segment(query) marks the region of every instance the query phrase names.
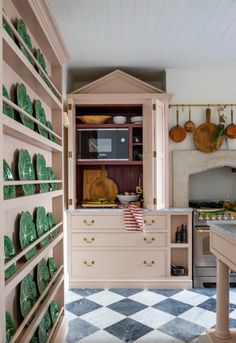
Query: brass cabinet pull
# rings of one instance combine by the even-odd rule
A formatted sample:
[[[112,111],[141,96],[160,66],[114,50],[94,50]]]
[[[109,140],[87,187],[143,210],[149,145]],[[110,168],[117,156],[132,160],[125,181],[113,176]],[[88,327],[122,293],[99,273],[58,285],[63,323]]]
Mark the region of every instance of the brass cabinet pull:
[[[85,220],[83,221],[86,225],[91,226],[93,224],[94,224],[95,221],[93,220],[89,221]]]
[[[84,264],[88,267],[90,267],[94,265],[96,263],[92,260],[91,262],[84,261]]]
[[[149,226],[155,223],[155,221],[153,218],[152,220],[148,222],[147,220],[144,220],[144,223],[148,226]]]
[[[147,243],[151,243],[156,240],[155,239],[154,237],[147,238],[149,237],[144,237],[144,241]]]
[[[92,239],[90,240],[85,237],[84,236],[84,241],[87,243],[91,243],[96,239],[94,237],[90,238]]]
[[[156,263],[154,261],[148,262],[145,260],[143,263],[148,267],[150,267],[154,265]]]

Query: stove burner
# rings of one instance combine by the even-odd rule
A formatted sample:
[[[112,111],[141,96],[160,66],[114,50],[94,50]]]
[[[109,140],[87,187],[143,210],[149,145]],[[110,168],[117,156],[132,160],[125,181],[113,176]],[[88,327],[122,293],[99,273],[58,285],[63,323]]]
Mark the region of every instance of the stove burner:
[[[193,208],[204,209],[215,209],[222,208],[222,201],[190,201],[189,204],[189,206]]]

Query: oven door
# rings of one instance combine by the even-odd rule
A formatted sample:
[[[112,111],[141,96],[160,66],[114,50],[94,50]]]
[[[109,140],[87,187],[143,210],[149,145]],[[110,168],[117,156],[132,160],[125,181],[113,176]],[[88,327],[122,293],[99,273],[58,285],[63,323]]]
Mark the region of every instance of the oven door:
[[[216,259],[214,255],[210,252],[210,227],[208,226],[195,227],[197,226],[194,227],[194,254],[193,259],[194,263],[194,267],[202,266],[211,267],[215,267],[216,265]]]

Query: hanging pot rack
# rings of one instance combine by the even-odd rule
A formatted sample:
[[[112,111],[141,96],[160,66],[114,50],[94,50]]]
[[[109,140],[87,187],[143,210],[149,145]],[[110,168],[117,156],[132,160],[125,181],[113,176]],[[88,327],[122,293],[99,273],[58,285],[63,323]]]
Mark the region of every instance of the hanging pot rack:
[[[169,108],[180,107],[178,108],[187,107],[224,107],[224,108],[228,107],[232,107],[236,106],[236,104],[231,104],[231,103],[229,104],[169,104]]]

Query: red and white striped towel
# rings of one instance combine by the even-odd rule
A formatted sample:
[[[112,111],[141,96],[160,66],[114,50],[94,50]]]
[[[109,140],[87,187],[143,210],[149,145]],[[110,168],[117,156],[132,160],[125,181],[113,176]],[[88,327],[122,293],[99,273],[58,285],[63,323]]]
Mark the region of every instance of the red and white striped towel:
[[[132,231],[141,231],[145,232],[145,225],[143,215],[143,209],[135,205],[129,205],[128,207],[124,208],[124,221],[126,229]]]

